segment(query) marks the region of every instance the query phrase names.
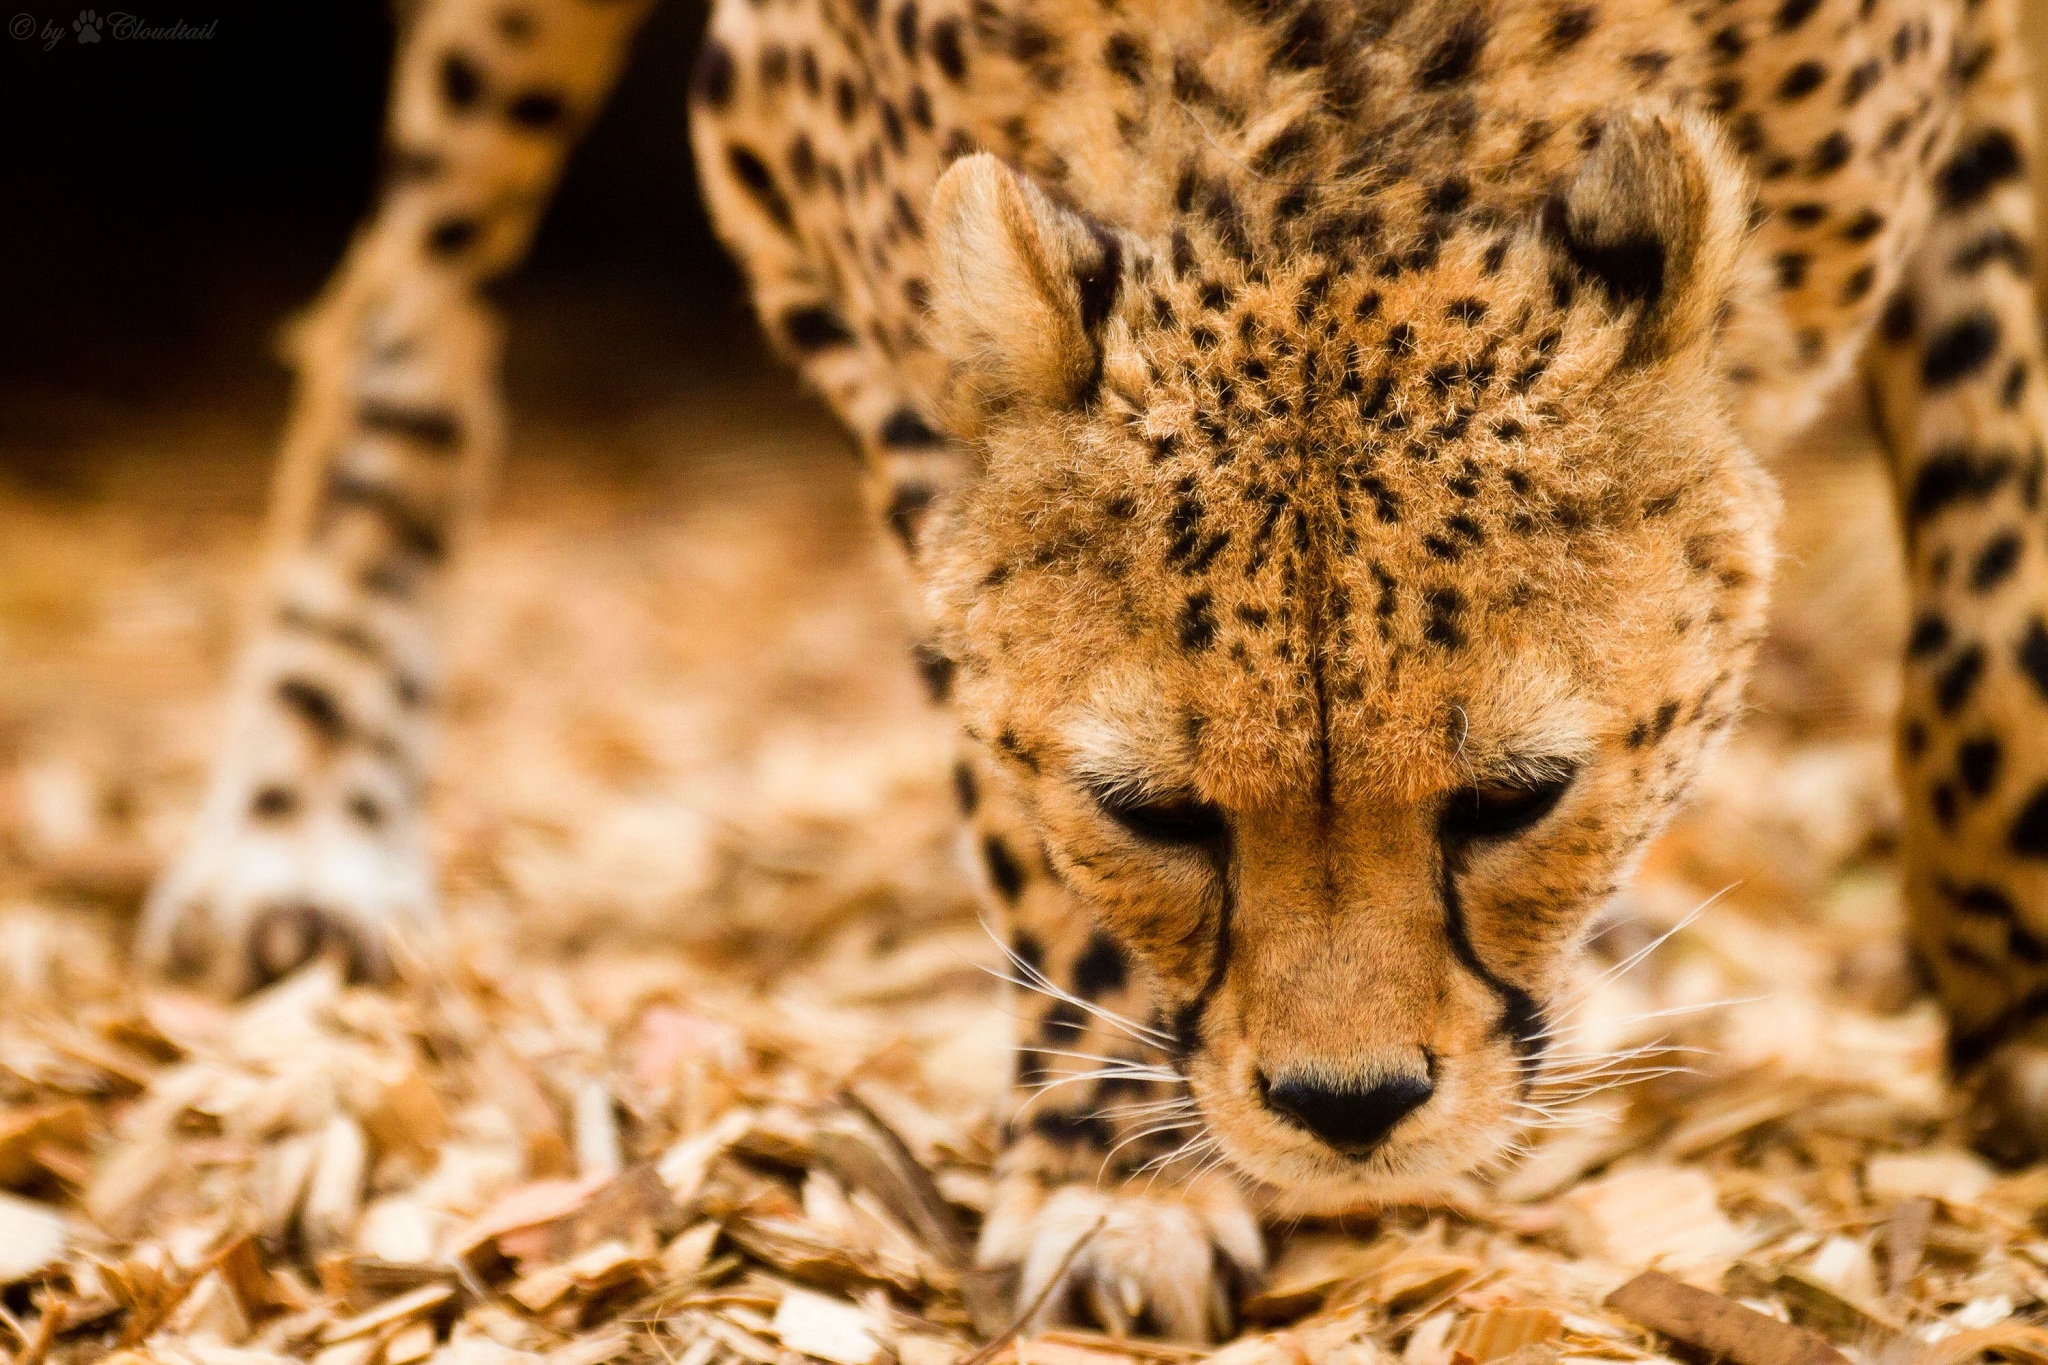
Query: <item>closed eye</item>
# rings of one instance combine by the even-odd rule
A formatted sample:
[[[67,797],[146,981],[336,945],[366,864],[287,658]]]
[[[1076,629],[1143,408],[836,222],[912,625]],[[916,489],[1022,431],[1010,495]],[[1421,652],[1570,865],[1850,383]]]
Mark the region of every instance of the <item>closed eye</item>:
[[[1227,838],[1228,825],[1220,808],[1192,797],[1160,799],[1136,798],[1119,793],[1096,790],[1092,794],[1101,812],[1127,832],[1148,843],[1164,846],[1207,850],[1221,846]]]
[[[1452,793],[1446,801],[1439,822],[1446,843],[1461,844],[1506,840],[1527,832],[1550,815],[1572,784],[1576,772],[1568,771],[1558,776],[1536,782],[1505,782],[1480,784]]]

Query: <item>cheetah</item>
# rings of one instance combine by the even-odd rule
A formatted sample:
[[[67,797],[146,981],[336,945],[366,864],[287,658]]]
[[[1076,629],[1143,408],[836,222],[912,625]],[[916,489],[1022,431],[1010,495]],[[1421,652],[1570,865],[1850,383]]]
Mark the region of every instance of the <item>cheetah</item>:
[[[2048,572],[2041,326],[2030,291],[2029,110],[2011,0],[716,0],[692,86],[691,127],[706,200],[773,340],[858,439],[877,518],[901,547],[925,630],[918,662],[963,737],[956,785],[975,864],[1023,988],[1015,1093],[979,1257],[1043,1310],[1199,1341],[1220,1330],[1265,1258],[1257,1214],[1422,1196],[1504,1152],[1545,1065],[1566,964],[1732,723],[1763,627],[1778,504],[1764,462],[1857,376],[1869,388],[1893,469],[1914,610],[1897,743],[1912,951],[1942,1000],[1989,1139],[2014,1157],[2048,1148]],[[236,680],[232,729],[195,835],[148,905],[139,955],[156,969],[240,991],[337,948],[366,979],[388,971],[387,934],[432,925],[432,880],[418,835],[447,569],[502,440],[486,283],[518,262],[574,137],[604,99],[645,0],[423,0],[400,49],[383,197],[299,337],[301,381],[274,523],[275,567]]]

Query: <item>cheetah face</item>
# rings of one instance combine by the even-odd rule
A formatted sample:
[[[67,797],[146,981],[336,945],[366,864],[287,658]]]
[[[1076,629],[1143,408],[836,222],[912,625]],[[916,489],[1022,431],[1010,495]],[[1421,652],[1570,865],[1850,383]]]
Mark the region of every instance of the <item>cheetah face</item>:
[[[1774,497],[1715,398],[1711,328],[1737,235],[1716,149],[1697,128],[1646,119],[1609,138],[1609,152],[1500,251],[1453,240],[1437,269],[1390,280],[1284,258],[1254,272],[1148,265],[1146,247],[1059,209],[989,158],[960,164],[938,192],[941,336],[958,376],[956,425],[979,446],[981,478],[935,509],[920,546],[962,710],[1028,811],[1051,870],[1125,959],[1142,1000],[1118,1004],[1170,1037],[1208,1128],[1239,1170],[1302,1209],[1422,1195],[1503,1152],[1557,1043],[1567,960],[1734,714],[1761,622]]]

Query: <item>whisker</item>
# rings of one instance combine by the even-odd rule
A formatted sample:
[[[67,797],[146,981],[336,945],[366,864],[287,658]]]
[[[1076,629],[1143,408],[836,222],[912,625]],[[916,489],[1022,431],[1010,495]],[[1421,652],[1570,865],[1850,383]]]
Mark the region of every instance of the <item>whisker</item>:
[[[979,924],[1014,968],[1031,980],[1021,980],[987,968],[990,973],[1023,989],[1035,990],[1052,998],[1070,1004],[1139,1041],[1148,1043],[1171,1052],[1177,1042],[1164,1032],[1147,1027],[1067,991],[1053,982],[1041,971],[1026,961],[1002,940],[984,917]]]

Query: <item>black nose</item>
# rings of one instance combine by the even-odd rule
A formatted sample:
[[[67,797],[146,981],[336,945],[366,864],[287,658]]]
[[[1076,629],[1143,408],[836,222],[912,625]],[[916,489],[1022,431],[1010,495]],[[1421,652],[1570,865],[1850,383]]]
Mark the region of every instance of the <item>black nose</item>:
[[[1269,1107],[1303,1127],[1339,1151],[1357,1156],[1379,1145],[1402,1119],[1426,1102],[1433,1095],[1434,1084],[1421,1076],[1400,1076],[1360,1085],[1337,1085],[1311,1076],[1286,1076],[1266,1083],[1265,1098]]]

